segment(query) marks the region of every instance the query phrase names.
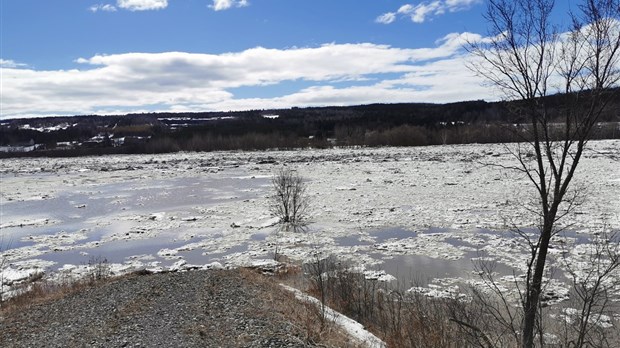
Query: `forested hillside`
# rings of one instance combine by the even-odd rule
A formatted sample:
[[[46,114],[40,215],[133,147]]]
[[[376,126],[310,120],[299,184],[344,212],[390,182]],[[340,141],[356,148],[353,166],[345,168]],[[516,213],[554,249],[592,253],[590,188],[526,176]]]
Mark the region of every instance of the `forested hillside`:
[[[490,143],[518,141],[527,134],[526,120],[509,118],[508,108],[519,108],[517,103],[470,101],[448,104],[419,104],[414,103],[361,105],[357,106],[298,108],[274,110],[256,110],[231,112],[168,113],[132,114],[117,116],[85,116],[14,119],[0,122],[0,156],[67,156],[118,153],[155,153],[181,151],[248,150],[259,150],[271,148],[325,147],[336,146],[411,146],[464,143]],[[615,100],[601,120],[594,138],[620,138],[620,100]],[[549,110],[551,116],[562,114],[563,94],[549,97],[555,109]]]

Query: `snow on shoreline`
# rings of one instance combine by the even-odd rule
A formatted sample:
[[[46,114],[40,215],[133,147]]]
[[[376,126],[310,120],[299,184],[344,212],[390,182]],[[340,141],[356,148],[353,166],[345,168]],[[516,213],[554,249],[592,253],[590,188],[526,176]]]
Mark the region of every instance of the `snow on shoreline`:
[[[277,244],[279,253],[298,260],[310,259],[318,246],[324,254],[335,254],[363,268],[381,268],[384,261],[410,255],[446,262],[461,262],[477,250],[482,250],[491,258],[511,267],[517,267],[523,262],[513,237],[498,234],[506,225],[529,226],[532,218],[523,205],[534,197],[531,186],[522,176],[484,163],[507,165],[513,161],[503,144],[474,144],[467,145],[396,148],[348,148],[344,149],[253,152],[184,153],[157,155],[123,155],[100,157],[2,159],[0,168],[2,213],[0,223],[4,244],[0,245],[11,269],[30,274],[33,268],[43,270],[52,263],[57,269],[69,264],[78,265],[97,255],[107,258],[121,270],[140,268],[165,269],[183,260],[188,265],[220,264],[224,267],[252,264],[253,260],[269,258]],[[590,141],[591,149],[582,160],[574,185],[588,188],[587,200],[564,222],[575,225],[576,237],[588,236],[603,229],[620,230],[620,163],[604,155],[620,153],[620,141]],[[297,170],[307,181],[311,204],[312,232],[307,234],[275,233],[274,219],[269,213],[270,176],[282,164]],[[381,231],[397,226],[413,235],[382,235]]]
[[[364,329],[363,325],[334,310],[329,307],[325,306],[325,318],[333,322],[344,330],[350,335],[369,348],[383,348],[387,347],[386,343],[368,331]],[[315,298],[305,294],[299,290],[283,284],[279,284],[286,290],[293,293],[297,299],[310,303],[320,308],[321,306],[320,301]]]

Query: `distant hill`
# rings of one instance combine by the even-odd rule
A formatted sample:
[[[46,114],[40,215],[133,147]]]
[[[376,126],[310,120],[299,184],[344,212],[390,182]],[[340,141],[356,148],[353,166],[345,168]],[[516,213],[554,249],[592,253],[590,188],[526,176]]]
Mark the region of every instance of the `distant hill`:
[[[163,113],[130,114],[119,116],[85,116],[14,119],[0,122],[0,156],[67,156],[114,153],[156,153],[160,152],[229,150],[233,149],[252,150],[275,148],[319,147],[360,145],[365,146],[401,146],[484,142],[499,142],[516,141],[508,128],[526,121],[515,117],[507,110],[518,103],[488,102],[479,100],[444,104],[410,103],[300,108],[227,112]],[[595,138],[620,138],[620,100],[613,100],[602,118]],[[548,97],[548,104],[557,109],[561,107],[562,95]]]

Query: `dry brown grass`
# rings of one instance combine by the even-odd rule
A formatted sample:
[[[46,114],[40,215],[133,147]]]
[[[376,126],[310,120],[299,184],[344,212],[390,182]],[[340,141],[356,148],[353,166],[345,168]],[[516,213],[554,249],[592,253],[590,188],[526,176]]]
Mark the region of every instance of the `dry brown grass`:
[[[289,323],[305,334],[304,341],[308,344],[319,345],[325,347],[335,347],[352,348],[361,347],[361,344],[352,340],[350,336],[334,324],[330,322],[323,322],[319,319],[321,315],[320,310],[317,306],[298,300],[295,295],[281,287],[279,283],[295,284],[299,284],[303,275],[300,268],[296,266],[287,266],[284,271],[273,277],[266,277],[256,270],[242,269],[238,270],[244,279],[261,287],[263,299],[268,303],[267,310],[277,314],[280,319]]]
[[[435,347],[439,348],[462,347],[470,347],[463,332],[454,322],[450,321],[452,306],[467,305],[463,303],[444,299],[432,299],[419,294],[408,293],[398,287],[365,278],[362,274],[347,271],[345,265],[325,259],[315,261],[323,266],[318,268],[308,267],[308,272],[312,273],[329,274],[319,285],[317,274],[304,275],[301,270],[280,276],[277,281],[300,289],[318,299],[324,298],[327,306],[362,324],[366,329],[385,342],[388,347]],[[298,319],[301,321],[311,319],[320,324],[321,313],[318,308],[308,309],[302,314],[309,317]]]
[[[369,282],[362,277],[352,276],[340,278],[341,284],[328,284],[330,294],[327,304],[334,309],[362,323],[367,329],[386,342],[389,347],[461,347],[464,340],[460,340],[458,331],[449,318],[445,304],[441,301],[435,301],[420,297],[412,297],[400,303],[383,288],[380,292],[378,287],[369,287]],[[292,326],[301,334],[299,345],[316,345],[324,347],[362,347],[361,343],[354,340],[338,326],[323,318],[321,310],[318,306],[297,299],[294,294],[279,285],[284,284],[316,294],[317,290],[312,288],[312,282],[307,279],[300,267],[289,264],[274,275],[266,276],[256,269],[239,269],[231,272],[237,272],[246,285],[257,289],[257,306],[249,308],[248,316],[270,317],[277,322],[286,323]],[[132,274],[124,276],[94,280],[90,277],[82,281],[68,281],[56,284],[40,279],[24,286],[24,292],[5,302],[0,310],[0,316],[8,316],[15,311],[25,310],[31,306],[57,300],[85,289],[126,278],[139,276],[141,274]],[[201,327],[196,327],[189,330],[197,335],[214,334]],[[142,303],[137,303],[122,309],[128,312],[134,312]],[[203,290],[209,292],[209,286]]]
[[[283,269],[277,274],[273,276],[265,276],[257,270],[245,269],[240,269],[229,272],[237,272],[247,286],[257,288],[257,306],[248,308],[247,316],[270,317],[277,322],[289,324],[299,333],[299,346],[339,347],[350,348],[362,347],[360,343],[356,342],[340,328],[331,322],[319,320],[321,313],[317,306],[296,299],[295,295],[278,285],[282,282],[299,285],[303,280],[303,275],[299,267],[290,266]],[[137,273],[118,277],[112,277],[96,280],[92,277],[87,277],[83,280],[67,280],[56,284],[43,279],[37,279],[22,286],[21,293],[4,302],[0,310],[0,317],[10,317],[11,313],[27,310],[33,306],[49,303],[90,288],[141,275]],[[201,327],[196,327],[189,330],[197,335],[214,334]],[[125,312],[130,313],[136,312],[141,303],[135,303],[121,309]]]
[[[5,316],[15,311],[19,311],[24,310],[33,305],[42,304],[58,300],[64,297],[94,286],[99,286],[103,284],[119,280],[128,277],[135,276],[134,273],[118,277],[108,277],[95,279],[91,276],[84,279],[77,280],[69,278],[59,282],[54,282],[37,277],[24,282],[17,290],[18,294],[1,303],[0,306],[0,315]]]
[[[21,289],[18,289],[19,294],[3,302],[0,308],[0,314],[6,315],[18,310],[22,310],[30,306],[56,300],[61,298],[69,294],[84,288],[85,284],[84,283],[64,284],[54,284],[48,281],[39,281],[37,282],[22,285]]]

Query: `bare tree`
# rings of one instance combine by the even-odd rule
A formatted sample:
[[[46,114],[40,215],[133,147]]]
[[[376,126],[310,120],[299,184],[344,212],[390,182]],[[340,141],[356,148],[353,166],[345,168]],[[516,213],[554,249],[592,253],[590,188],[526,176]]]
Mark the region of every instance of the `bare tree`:
[[[620,307],[617,302],[618,299],[613,297],[613,293],[620,287],[620,232],[610,233],[603,232],[591,243],[584,245],[583,255],[579,258],[564,257],[563,262],[572,281],[573,287],[573,304],[575,308],[565,308],[562,316],[565,324],[565,332],[561,335],[564,339],[563,345],[567,347],[612,347],[616,345],[620,336],[610,341],[608,332],[611,320]],[[564,249],[565,255],[569,252]]]
[[[332,255],[326,256],[317,248],[315,248],[310,262],[305,263],[302,265],[304,272],[310,280],[313,291],[317,292],[320,303],[320,308],[319,319],[321,323],[321,328],[324,327],[327,316],[327,306],[328,298],[332,292],[329,291],[329,284],[338,272],[338,265],[337,258]]]
[[[489,0],[486,15],[489,26],[489,38],[470,45],[470,50],[479,60],[471,66],[477,73],[484,77],[504,93],[507,99],[518,100],[510,109],[516,119],[526,125],[515,130],[521,142],[512,151],[517,163],[512,169],[518,170],[527,177],[535,189],[538,200],[535,210],[538,230],[535,238],[522,233],[531,252],[525,276],[524,295],[521,300],[523,318],[520,329],[522,347],[533,347],[541,302],[541,293],[551,238],[561,230],[559,220],[573,210],[578,194],[571,185],[585,149],[598,121],[614,94],[619,75],[618,64],[620,41],[620,0],[584,0],[576,13],[570,13],[571,26],[564,34],[551,22],[554,0]],[[563,92],[553,104],[548,95]]]
[[[301,176],[287,167],[282,167],[272,178],[273,195],[271,197],[271,211],[279,218],[279,222],[284,229],[288,230],[292,228],[295,232],[304,230],[308,223],[307,211],[309,203],[309,198],[306,192],[306,186]]]

